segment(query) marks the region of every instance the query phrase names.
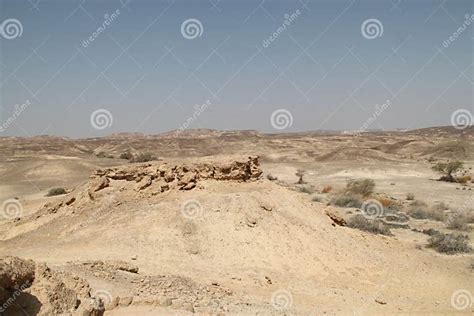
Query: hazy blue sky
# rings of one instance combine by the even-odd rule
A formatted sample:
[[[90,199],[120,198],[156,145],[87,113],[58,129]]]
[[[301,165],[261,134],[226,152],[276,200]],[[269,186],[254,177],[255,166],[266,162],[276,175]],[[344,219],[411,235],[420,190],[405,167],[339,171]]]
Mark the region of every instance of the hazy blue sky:
[[[170,1],[132,0],[128,1],[16,0],[0,0],[0,22],[13,18],[21,22],[22,32],[6,34],[5,24],[0,39],[0,123],[3,127],[0,136],[49,134],[77,137],[101,136],[117,132],[133,132],[158,133],[183,127],[227,129],[254,129],[266,132],[286,132],[321,129],[358,130],[365,124],[370,129],[411,128],[450,124],[453,113],[461,108],[472,124],[474,89],[473,45],[474,11],[473,0],[434,1],[410,0],[364,0],[288,1],[204,0]],[[193,34],[181,34],[182,23],[189,19],[197,19],[202,25],[200,36],[189,39]],[[374,35],[362,32],[361,26],[367,19],[378,19]],[[280,109],[292,119],[272,125],[272,113]],[[99,27],[105,26],[92,42],[84,43]],[[197,115],[195,105],[207,102],[211,103]],[[106,115],[91,118],[97,109]],[[276,32],[272,42],[267,40]],[[457,31],[456,38],[448,39]]]

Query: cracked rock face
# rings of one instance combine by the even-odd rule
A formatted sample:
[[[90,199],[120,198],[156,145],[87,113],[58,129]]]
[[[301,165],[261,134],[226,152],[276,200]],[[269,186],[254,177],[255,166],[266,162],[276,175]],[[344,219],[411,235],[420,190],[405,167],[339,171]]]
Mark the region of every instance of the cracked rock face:
[[[235,160],[212,163],[208,162],[189,165],[170,165],[166,163],[151,163],[106,169],[97,170],[93,176],[89,185],[89,194],[91,195],[109,186],[110,180],[123,180],[137,183],[136,191],[140,191],[149,187],[155,182],[161,182],[163,186],[180,190],[190,190],[196,187],[196,184],[201,180],[253,181],[259,179],[262,174],[259,164],[258,157],[250,157],[246,160],[240,161]]]

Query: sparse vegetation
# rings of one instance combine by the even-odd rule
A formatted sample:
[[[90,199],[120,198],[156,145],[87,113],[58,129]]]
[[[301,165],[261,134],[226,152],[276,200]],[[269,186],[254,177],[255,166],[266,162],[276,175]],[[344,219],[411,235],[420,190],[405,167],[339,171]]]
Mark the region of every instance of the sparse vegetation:
[[[303,184],[306,182],[303,179],[304,175],[306,175],[306,170],[301,169],[297,169],[296,173],[294,174],[298,177],[299,177],[297,184]]]
[[[354,194],[360,195],[363,197],[367,197],[371,194],[372,194],[375,187],[375,182],[371,179],[362,179],[360,180],[351,180],[347,183],[346,187],[346,191],[351,193]]]
[[[120,159],[124,159],[129,160],[133,159],[133,154],[129,151],[122,153],[119,157]]]
[[[447,224],[447,228],[450,229],[454,230],[467,231],[469,228],[467,221],[467,216],[466,218],[463,214],[457,213],[452,216],[449,219]]]
[[[462,253],[468,253],[473,249],[469,245],[469,238],[467,235],[457,234],[446,234],[438,233],[433,235],[428,239],[428,243],[427,247],[432,248],[441,253],[451,254]]]
[[[454,174],[459,171],[463,170],[463,163],[459,161],[450,161],[452,162],[443,163],[445,162],[440,162],[436,164],[432,167],[433,170],[438,172],[442,174],[441,178],[438,180],[442,181],[451,182],[456,182],[456,179],[454,178]]]
[[[331,187],[333,186],[325,186],[321,191],[321,192],[326,194],[327,193],[331,192],[333,188]]]
[[[341,207],[350,207],[359,208],[361,207],[363,202],[361,198],[359,196],[352,194],[341,194],[336,196],[331,199],[331,204]]]
[[[415,195],[412,193],[408,193],[406,197],[406,200],[412,201],[415,200]]]
[[[314,196],[312,199],[313,202],[322,202],[322,201],[321,197],[317,196]]]
[[[63,188],[51,188],[46,195],[47,197],[60,195],[67,194],[67,191]]]
[[[157,160],[157,157],[152,154],[153,153],[146,152],[145,153],[141,153],[133,157],[134,158],[129,161],[132,162],[139,162],[137,163],[143,162],[147,162]]]
[[[370,220],[366,218],[362,215],[358,214],[350,218],[347,224],[348,228],[349,227],[376,234],[388,235],[392,235],[390,230],[388,226],[387,226],[382,222],[378,220]]]
[[[432,219],[438,221],[446,221],[446,216],[442,207],[437,207],[429,208],[426,203],[417,200],[412,202],[408,209],[407,213],[412,217],[416,219]]]
[[[302,193],[312,194],[314,193],[314,189],[312,187],[308,186],[299,186],[301,187],[297,187],[297,190]]]

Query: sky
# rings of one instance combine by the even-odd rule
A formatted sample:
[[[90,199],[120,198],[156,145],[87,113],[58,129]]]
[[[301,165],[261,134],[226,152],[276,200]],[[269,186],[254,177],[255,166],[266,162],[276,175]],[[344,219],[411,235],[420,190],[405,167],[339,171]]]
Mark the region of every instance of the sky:
[[[0,0],[0,136],[54,135],[72,137],[98,137],[121,132],[159,133],[179,129],[208,128],[226,130],[255,130],[272,133],[320,130],[362,131],[375,129],[390,130],[457,124],[471,125],[474,111],[474,71],[473,58],[474,0],[437,1],[419,0],[296,0],[290,1],[250,0],[115,0]]]

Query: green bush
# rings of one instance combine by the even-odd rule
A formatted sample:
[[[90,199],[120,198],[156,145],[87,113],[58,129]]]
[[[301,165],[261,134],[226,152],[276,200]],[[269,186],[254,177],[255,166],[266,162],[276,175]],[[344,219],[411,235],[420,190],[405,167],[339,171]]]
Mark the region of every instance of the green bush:
[[[50,189],[46,196],[47,196],[47,197],[60,195],[67,194],[67,191],[63,188],[53,188],[51,189]]]
[[[363,179],[361,180],[351,180],[347,183],[346,188],[346,192],[359,195],[366,197],[370,195],[373,191],[375,187],[375,183],[373,180],[369,179]]]
[[[457,234],[445,234],[439,233],[432,236],[428,239],[428,243],[427,247],[432,248],[441,253],[451,254],[462,253],[469,253],[472,249],[469,244],[469,238],[467,235]]]
[[[442,176],[439,180],[443,181],[452,182],[456,182],[455,178],[454,178],[453,174],[463,169],[463,163],[459,161],[452,161],[450,162],[444,163],[442,162],[438,163],[432,167],[433,170],[438,172],[442,174]]]
[[[341,207],[350,207],[359,208],[361,207],[363,203],[362,199],[358,196],[353,194],[341,194],[336,196],[331,199],[331,204]]]
[[[372,233],[376,234],[391,235],[392,235],[389,227],[384,224],[384,223],[378,220],[370,220],[366,218],[362,215],[358,214],[349,219],[347,226],[353,228]]]

